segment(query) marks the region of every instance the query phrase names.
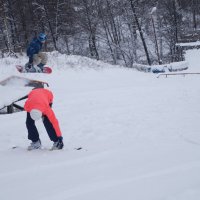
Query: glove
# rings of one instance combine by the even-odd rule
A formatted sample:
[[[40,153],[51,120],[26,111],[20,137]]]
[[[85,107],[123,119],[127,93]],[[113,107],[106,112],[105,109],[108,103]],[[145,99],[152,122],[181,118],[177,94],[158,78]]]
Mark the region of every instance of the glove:
[[[58,141],[56,142],[56,146],[54,146],[58,149],[62,149],[64,146],[63,141],[63,137],[58,137]]]

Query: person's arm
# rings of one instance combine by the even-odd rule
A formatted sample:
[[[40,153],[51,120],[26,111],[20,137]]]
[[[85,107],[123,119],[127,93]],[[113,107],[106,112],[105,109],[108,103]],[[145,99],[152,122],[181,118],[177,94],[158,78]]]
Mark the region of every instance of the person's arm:
[[[41,48],[39,44],[40,43],[34,42],[32,42],[27,49],[27,55],[29,58],[29,62],[30,64],[33,63],[33,55],[39,53],[39,52]]]
[[[49,102],[52,103],[53,103],[53,97],[54,99],[53,94],[50,90],[49,93],[50,91],[49,96]]]
[[[53,97],[54,99],[53,94],[52,92],[48,90],[48,97],[49,105],[52,109],[53,101]]]

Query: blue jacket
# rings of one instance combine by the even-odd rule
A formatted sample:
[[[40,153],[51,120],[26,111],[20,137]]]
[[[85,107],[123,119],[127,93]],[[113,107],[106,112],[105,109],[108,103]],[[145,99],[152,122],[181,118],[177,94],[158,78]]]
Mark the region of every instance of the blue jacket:
[[[33,61],[33,56],[34,54],[38,54],[42,48],[42,43],[36,38],[34,38],[31,42],[27,48],[27,55],[29,58],[29,63],[32,63]]]

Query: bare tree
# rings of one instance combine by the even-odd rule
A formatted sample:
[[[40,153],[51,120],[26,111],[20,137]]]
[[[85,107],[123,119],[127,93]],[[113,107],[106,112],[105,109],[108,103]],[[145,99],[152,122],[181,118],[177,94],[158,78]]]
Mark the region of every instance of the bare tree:
[[[76,12],[76,18],[81,28],[87,35],[87,39],[89,48],[90,56],[94,58],[99,59],[99,55],[97,47],[97,40],[96,36],[97,28],[99,22],[98,13],[97,9],[96,0],[83,0],[79,1],[77,6],[78,8]]]
[[[144,37],[143,32],[141,27],[137,16],[135,4],[133,0],[129,0],[131,5],[132,11],[137,25],[140,35],[142,41],[146,56],[148,64],[151,65],[151,62],[147,47],[146,42]]]
[[[158,5],[159,15],[162,16],[158,19],[162,20],[162,33],[169,47],[170,60],[172,61],[176,61],[179,60],[179,59],[176,54],[177,54],[177,49],[176,44],[178,41],[179,36],[180,34],[182,22],[182,17],[180,12],[179,11],[179,6],[176,1],[177,0],[172,0],[162,1],[160,0],[159,4]]]
[[[16,30],[16,25],[15,23],[10,0],[5,0],[0,3],[2,3],[1,6],[2,13],[3,25],[4,29],[3,31],[4,37],[6,40],[6,42],[5,42],[8,52],[8,56],[15,56],[16,58],[16,53],[15,55],[14,51],[16,44],[16,40],[15,42],[16,36],[15,38]]]

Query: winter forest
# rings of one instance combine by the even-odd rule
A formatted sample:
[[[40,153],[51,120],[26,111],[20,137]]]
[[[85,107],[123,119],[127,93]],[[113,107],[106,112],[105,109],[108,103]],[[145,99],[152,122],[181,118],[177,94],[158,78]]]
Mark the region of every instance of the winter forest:
[[[27,45],[34,36],[41,32],[45,32],[48,36],[45,51],[57,51],[69,55],[71,54],[85,56],[99,60],[104,60],[114,64],[120,64],[126,67],[131,67],[133,63],[154,64],[166,63],[180,60],[179,53],[176,44],[185,39],[187,35],[194,32],[198,35],[200,12],[200,0],[1,0],[0,9],[0,56],[3,57],[21,52],[25,52]]]

